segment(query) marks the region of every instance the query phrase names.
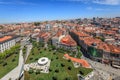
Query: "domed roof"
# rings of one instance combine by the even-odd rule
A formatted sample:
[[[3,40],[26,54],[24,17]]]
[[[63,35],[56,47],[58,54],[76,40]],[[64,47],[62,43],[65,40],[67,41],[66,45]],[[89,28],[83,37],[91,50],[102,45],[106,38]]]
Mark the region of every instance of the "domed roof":
[[[38,60],[38,64],[42,65],[46,65],[44,64],[48,63],[48,58],[44,57],[43,57]]]

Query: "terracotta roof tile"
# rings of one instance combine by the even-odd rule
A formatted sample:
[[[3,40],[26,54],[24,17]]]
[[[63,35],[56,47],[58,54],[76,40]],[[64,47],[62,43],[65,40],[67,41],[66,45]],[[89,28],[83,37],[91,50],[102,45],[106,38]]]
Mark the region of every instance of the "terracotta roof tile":
[[[12,38],[12,36],[5,36],[1,38],[0,37],[0,42],[2,42],[8,40]]]
[[[89,35],[83,32],[79,32],[74,30],[75,31],[71,31],[80,37],[89,37]]]
[[[60,42],[63,44],[71,46],[77,46],[76,42],[72,39],[70,35],[66,35],[66,36],[62,38]]]
[[[64,57],[67,57],[65,58],[72,60],[70,61],[76,62],[82,64],[82,66],[86,68],[90,68],[90,64],[85,60],[84,59],[80,59],[72,57],[71,57],[67,54],[65,54]]]

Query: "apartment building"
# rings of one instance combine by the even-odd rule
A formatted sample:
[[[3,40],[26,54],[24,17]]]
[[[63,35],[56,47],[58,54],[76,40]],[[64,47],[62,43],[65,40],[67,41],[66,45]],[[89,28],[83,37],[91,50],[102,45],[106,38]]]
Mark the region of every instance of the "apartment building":
[[[104,63],[111,64],[113,66],[119,67],[120,69],[120,48],[111,44],[108,44],[104,42],[99,39],[94,38],[90,36],[83,32],[73,31],[70,32],[71,35],[75,40],[78,44],[79,45],[81,46],[81,50],[82,50],[85,56],[97,61]]]
[[[14,36],[8,35],[10,36],[6,36],[0,37],[0,51],[1,53],[8,49],[9,49],[17,43],[15,42],[18,42],[22,39],[18,36]]]

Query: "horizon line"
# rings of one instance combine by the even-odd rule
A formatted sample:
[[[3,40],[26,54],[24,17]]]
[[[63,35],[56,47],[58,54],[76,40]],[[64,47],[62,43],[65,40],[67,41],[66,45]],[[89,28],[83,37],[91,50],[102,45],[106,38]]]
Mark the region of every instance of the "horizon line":
[[[21,22],[23,21],[17,22],[8,22],[0,23],[0,25],[3,24],[11,24],[24,23],[30,23],[39,22],[52,21],[56,21],[56,20],[60,21],[64,20],[68,20],[81,19],[86,19],[84,18],[91,19],[95,17],[88,17],[90,18],[84,17],[85,18],[78,17],[80,18],[75,18],[63,19],[52,19],[46,20],[48,19],[44,20],[32,21],[25,21]],[[97,16],[94,18],[98,18],[96,17],[101,18],[115,18],[120,16],[110,17],[101,17]]]

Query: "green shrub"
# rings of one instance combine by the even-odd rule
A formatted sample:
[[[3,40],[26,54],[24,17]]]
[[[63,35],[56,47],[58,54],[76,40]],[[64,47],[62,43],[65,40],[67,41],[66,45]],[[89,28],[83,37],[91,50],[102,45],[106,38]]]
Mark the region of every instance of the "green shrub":
[[[36,70],[36,75],[39,74],[40,74],[40,70]]]
[[[39,59],[37,58],[34,60],[37,61]]]
[[[62,62],[61,65],[61,67],[64,67],[65,66]]]
[[[69,65],[68,70],[71,70],[73,68],[70,66]]]
[[[52,79],[53,80],[57,80],[57,77],[53,76]]]
[[[5,61],[2,60],[0,60],[0,64],[1,64]]]
[[[71,80],[70,77],[66,77],[64,80]]]
[[[54,52],[53,54],[55,55],[57,53]]]
[[[6,50],[2,53],[0,53],[0,59],[4,59],[9,57],[13,54],[18,53],[18,49],[20,48],[20,44],[16,44],[16,45],[12,47],[8,50]]]
[[[57,69],[54,71],[57,73],[59,73],[59,70]]]
[[[53,59],[50,60],[53,61]]]
[[[16,61],[14,60],[16,59],[12,59],[12,62]]]
[[[32,56],[29,60],[33,60]]]
[[[3,66],[6,66],[7,64],[7,62],[5,62],[4,61]]]
[[[29,74],[32,74],[33,73],[33,69],[30,69],[29,72]]]
[[[71,62],[70,58],[68,61],[69,62]]]
[[[82,75],[85,74],[81,71],[78,72]]]
[[[49,69],[50,73],[52,70],[53,69]]]
[[[58,57],[55,58],[58,59]]]
[[[51,51],[51,50],[52,49],[48,50]]]

